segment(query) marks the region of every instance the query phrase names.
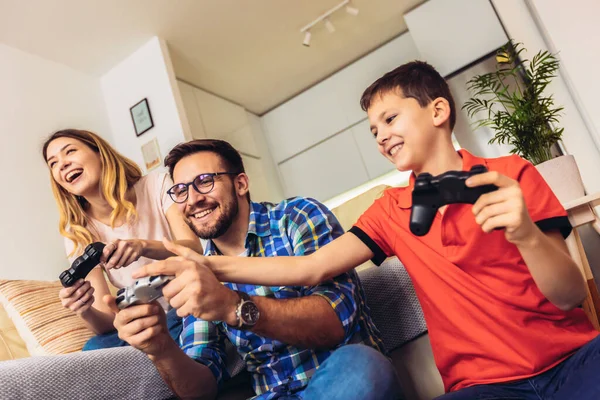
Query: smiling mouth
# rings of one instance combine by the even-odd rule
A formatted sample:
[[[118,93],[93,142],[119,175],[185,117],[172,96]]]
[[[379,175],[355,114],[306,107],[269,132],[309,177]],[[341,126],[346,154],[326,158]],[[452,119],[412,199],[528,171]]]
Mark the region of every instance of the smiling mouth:
[[[72,183],[82,175],[83,171],[82,169],[78,169],[70,172],[65,176],[65,180],[69,183]]]
[[[196,213],[190,214],[190,217],[194,219],[201,219],[209,215],[215,211],[217,207],[215,207],[213,208],[204,210]]]
[[[399,143],[391,148],[388,153],[390,156],[394,156],[397,152],[401,150],[404,144],[405,143]]]

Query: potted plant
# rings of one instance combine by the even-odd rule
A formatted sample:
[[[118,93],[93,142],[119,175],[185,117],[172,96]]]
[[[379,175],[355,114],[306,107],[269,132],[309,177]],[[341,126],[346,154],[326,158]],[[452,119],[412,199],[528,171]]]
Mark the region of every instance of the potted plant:
[[[552,95],[545,93],[546,88],[557,75],[559,67],[559,61],[555,55],[547,51],[540,51],[530,60],[520,57],[525,49],[521,43],[510,41],[497,51],[495,71],[474,77],[467,82],[467,88],[473,95],[463,106],[470,118],[475,120],[476,127],[486,126],[491,127],[496,133],[489,143],[507,144],[513,147],[512,152],[520,155],[534,164],[562,203],[585,195],[580,173],[572,155],[553,156],[559,152],[557,144],[561,139],[564,129],[558,127],[559,117],[564,107],[556,106]]]

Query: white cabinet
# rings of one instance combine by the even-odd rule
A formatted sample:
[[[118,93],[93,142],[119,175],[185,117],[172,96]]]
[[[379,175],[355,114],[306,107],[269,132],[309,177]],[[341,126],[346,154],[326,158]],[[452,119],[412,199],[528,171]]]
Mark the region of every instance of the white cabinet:
[[[490,2],[478,0],[429,0],[406,14],[404,18],[414,41],[421,55],[421,59],[431,63],[443,77],[456,71],[500,47],[508,41],[501,24]]]
[[[362,161],[360,152],[352,135],[352,131],[348,130],[327,140],[319,145],[308,150],[279,165],[283,181],[284,190],[286,197],[299,196],[306,196],[315,198],[320,201],[324,201],[368,181],[369,177]]]
[[[270,189],[270,187],[263,170],[263,166],[260,159],[247,156],[242,154],[242,158],[246,172],[249,178],[251,200],[257,202],[265,201],[274,202],[281,200],[280,198],[274,198]]]
[[[360,107],[359,101],[364,90],[379,77],[402,64],[418,58],[419,54],[409,33],[405,33],[330,77],[266,114],[261,119],[275,163],[279,166],[280,175],[286,197],[298,195],[315,197],[320,200],[325,200],[344,192],[394,169],[393,165],[380,155],[370,133],[365,113]]]
[[[381,154],[378,149],[377,143],[370,130],[369,125],[369,121],[365,120],[351,128],[352,134],[355,141],[360,152],[361,158],[367,171],[368,176],[370,180],[374,179],[382,175],[395,169],[395,165]]]
[[[194,88],[194,94],[207,137],[214,138],[220,138],[226,135],[239,130],[247,124],[246,112],[244,108],[205,91]]]
[[[262,128],[259,118],[237,105],[192,86],[182,81],[178,81],[181,96],[194,139],[214,138],[227,141],[241,154],[250,182],[251,196],[253,200],[279,202],[283,197],[279,176],[273,163]]]
[[[228,142],[238,151],[255,157],[260,158],[261,152],[259,148],[258,149],[256,143],[254,140],[250,125],[247,123],[235,131],[217,137]]]
[[[274,158],[277,163],[287,159],[334,134],[343,130],[348,126],[346,117],[338,101],[334,80],[329,78],[292,99],[262,117],[265,130]]]
[[[203,125],[199,110],[197,106],[196,99],[194,92],[197,89],[186,83],[181,81],[177,81],[185,110],[190,127],[193,139],[201,139],[206,138],[206,136]]]
[[[371,53],[367,56],[357,61],[340,71],[332,77],[334,81],[339,103],[347,119],[347,127],[365,118],[366,114],[361,108],[359,102],[363,92],[368,87],[376,80],[388,72],[405,63],[419,58],[419,54],[409,33],[405,33],[389,42]]]

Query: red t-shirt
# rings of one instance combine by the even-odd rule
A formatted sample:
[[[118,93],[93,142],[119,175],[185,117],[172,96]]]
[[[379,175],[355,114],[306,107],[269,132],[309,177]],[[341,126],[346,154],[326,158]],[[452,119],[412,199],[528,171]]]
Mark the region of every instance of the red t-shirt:
[[[534,376],[555,366],[597,335],[582,309],[564,312],[547,300],[537,287],[517,247],[506,240],[502,229],[486,234],[476,222],[470,204],[451,204],[442,216],[438,211],[428,235],[416,237],[408,230],[414,182],[414,174],[408,187],[388,189],[359,219],[351,230],[376,254],[373,260],[378,265],[388,256],[396,255],[402,262],[411,277],[426,319],[435,360],[447,392],[475,385],[511,381]],[[532,220],[544,231],[559,230],[565,238],[572,231],[565,210],[534,166],[518,156],[485,159],[476,157],[461,149],[464,170],[468,170],[474,165],[483,164],[491,171],[497,171],[519,182]]]

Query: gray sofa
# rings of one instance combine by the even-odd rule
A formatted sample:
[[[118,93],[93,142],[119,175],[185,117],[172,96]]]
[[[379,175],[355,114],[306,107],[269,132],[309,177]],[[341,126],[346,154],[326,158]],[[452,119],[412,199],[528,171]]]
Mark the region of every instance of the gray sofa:
[[[33,357],[11,361],[0,362],[0,399],[165,399],[174,396],[144,353],[128,347],[49,357]],[[431,399],[443,393],[441,379],[434,364],[422,313],[409,277],[397,258],[390,258],[380,267],[367,268],[359,271],[373,319],[380,330],[391,359],[398,373],[403,388],[408,399]],[[244,399],[252,395],[243,363],[233,348],[230,348],[229,367],[233,379],[219,396],[219,400],[231,400]]]

